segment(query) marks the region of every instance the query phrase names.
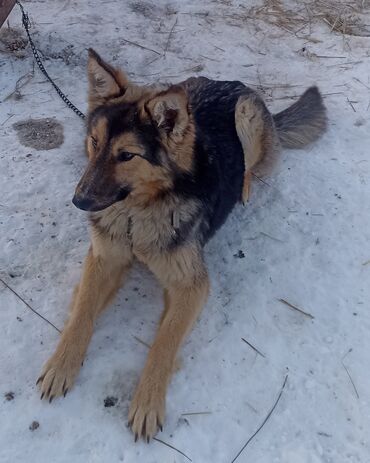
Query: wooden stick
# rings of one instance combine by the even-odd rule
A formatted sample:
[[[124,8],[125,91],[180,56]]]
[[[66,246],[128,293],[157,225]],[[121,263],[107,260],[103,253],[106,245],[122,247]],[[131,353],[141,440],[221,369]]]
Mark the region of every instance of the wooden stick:
[[[264,426],[276,408],[279,402],[287,382],[288,376],[289,375],[286,375],[282,386],[278,396],[273,406],[268,414],[262,423],[255,432],[247,441],[244,445],[231,462],[232,463],[234,463],[245,449],[248,445]]]
[[[11,287],[1,278],[0,279],[1,283],[7,288],[19,299],[34,313],[50,325],[57,331],[61,334],[61,330],[59,329],[51,322],[30,306],[30,304],[23,298]]]
[[[306,312],[298,307],[294,305],[286,300],[281,298],[280,298],[277,300],[283,303],[292,309],[297,311],[303,315],[311,319],[314,319],[314,316],[307,312]]]
[[[192,459],[185,454],[185,453],[168,443],[158,438],[154,437],[153,436],[153,440],[154,440],[161,443],[166,446],[174,450],[185,457],[185,458],[191,462],[192,462]]]
[[[243,342],[244,342],[258,354],[264,358],[266,358],[264,354],[263,354],[249,342],[244,338],[241,338]]]

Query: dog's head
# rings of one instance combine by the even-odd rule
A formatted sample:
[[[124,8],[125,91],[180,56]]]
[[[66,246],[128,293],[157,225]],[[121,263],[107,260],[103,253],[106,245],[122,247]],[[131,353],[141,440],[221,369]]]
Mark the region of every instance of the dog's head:
[[[149,201],[172,188],[174,179],[177,173],[190,171],[193,163],[194,126],[186,94],[183,88],[179,86],[157,87],[139,87],[131,84],[123,72],[115,69],[103,61],[95,51],[90,49],[88,63],[89,93],[89,108],[86,147],[89,160],[86,170],[77,186],[73,202],[80,209],[91,211],[99,211],[131,195],[141,201]]]

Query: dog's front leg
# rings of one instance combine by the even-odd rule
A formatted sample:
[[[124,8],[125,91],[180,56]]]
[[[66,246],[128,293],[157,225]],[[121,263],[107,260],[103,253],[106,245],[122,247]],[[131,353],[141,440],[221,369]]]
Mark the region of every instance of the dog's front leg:
[[[94,323],[98,315],[107,305],[114,296],[121,284],[123,277],[130,265],[132,257],[129,249],[124,243],[111,241],[109,237],[98,236],[93,238],[91,247],[85,260],[82,277],[73,294],[70,317],[65,326],[57,347],[54,353],[45,365],[37,384],[40,384],[41,398],[46,398],[51,402],[53,398],[65,394],[70,389],[84,359],[87,348],[93,332]]]
[[[173,371],[179,349],[183,340],[190,330],[207,298],[209,285],[205,270],[197,275],[187,275],[175,282],[172,275],[166,289],[166,305],[165,312],[152,346],[149,352],[147,360],[129,410],[129,424],[136,438],[141,437],[148,441],[156,434],[158,428],[162,429],[164,419],[166,390]],[[191,265],[184,272],[189,272]],[[176,276],[176,270],[172,273]]]

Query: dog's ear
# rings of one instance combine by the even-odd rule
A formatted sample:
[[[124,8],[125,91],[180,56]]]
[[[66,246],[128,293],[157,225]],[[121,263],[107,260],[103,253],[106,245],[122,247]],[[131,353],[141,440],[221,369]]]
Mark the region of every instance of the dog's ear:
[[[89,90],[89,110],[93,109],[108,100],[108,99],[120,96],[124,94],[129,84],[129,82],[126,76],[121,70],[117,70],[104,61],[102,59],[94,50],[90,48],[89,52],[87,70],[88,70]]]
[[[175,86],[155,97],[148,102],[146,106],[150,113],[151,117],[158,127],[165,135],[169,136],[176,141],[181,141],[189,122],[188,100],[185,92],[181,87]]]

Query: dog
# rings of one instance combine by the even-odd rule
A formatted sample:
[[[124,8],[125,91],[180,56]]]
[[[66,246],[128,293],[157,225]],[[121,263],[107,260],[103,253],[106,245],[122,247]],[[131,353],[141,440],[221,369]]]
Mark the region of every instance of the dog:
[[[198,316],[207,299],[209,284],[202,248],[224,222],[236,203],[249,197],[251,172],[254,166],[278,147],[301,148],[319,138],[327,127],[326,111],[318,89],[312,86],[290,107],[275,115],[271,115],[260,96],[256,92],[237,81],[214,81],[204,77],[192,78],[175,85],[136,86],[130,82],[124,72],[112,67],[90,48],[87,68],[89,84],[86,146],[88,165],[76,188],[73,202],[78,208],[89,212],[91,227],[91,245],[85,260],[81,278],[73,294],[70,315],[54,353],[45,365],[38,380],[43,398],[51,401],[70,389],[83,362],[96,318],[111,302],[135,259],[145,264],[156,276],[164,289],[164,308],[156,335],[129,409],[128,423],[137,439],[142,438],[149,442],[164,423],[166,390],[175,366],[179,348]]]

